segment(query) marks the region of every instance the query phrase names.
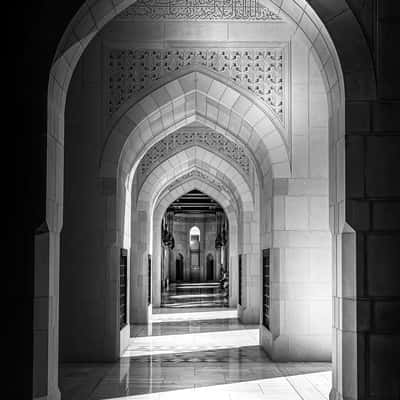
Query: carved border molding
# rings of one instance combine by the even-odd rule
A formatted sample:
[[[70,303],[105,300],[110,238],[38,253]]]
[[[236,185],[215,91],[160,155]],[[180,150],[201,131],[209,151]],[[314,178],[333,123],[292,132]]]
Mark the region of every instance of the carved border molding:
[[[182,185],[186,181],[194,178],[198,178],[207,182],[212,186],[218,190],[223,191],[229,193],[231,192],[227,186],[221,182],[198,170],[199,169],[195,169],[179,177],[171,184],[167,187],[166,191],[172,191],[177,187]]]
[[[119,20],[153,19],[160,20],[201,20],[210,21],[231,20],[235,21],[239,20],[248,21],[281,21],[282,17],[265,6],[254,0],[156,0],[139,0],[122,12],[117,18]]]
[[[236,85],[252,93],[266,105],[285,126],[285,110],[287,106],[285,101],[286,71],[286,64],[285,49],[281,47],[271,47],[269,48],[191,48],[157,49],[111,49],[108,54],[108,91],[107,110],[110,117],[127,101],[140,95],[148,87],[168,74],[198,66],[219,74]]]

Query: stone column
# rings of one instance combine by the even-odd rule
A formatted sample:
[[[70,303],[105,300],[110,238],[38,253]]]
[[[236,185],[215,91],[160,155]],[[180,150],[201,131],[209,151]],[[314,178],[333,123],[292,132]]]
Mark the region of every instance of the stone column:
[[[58,341],[59,319],[59,262],[60,226],[50,232],[45,222],[36,232],[35,237],[35,271],[34,300],[34,334],[33,357],[33,368],[34,372],[33,381],[33,398],[57,400],[61,397],[58,385]]]
[[[137,233],[132,235],[131,256],[130,264],[131,263],[130,285],[131,291],[130,319],[131,323],[148,323],[148,279],[152,279],[148,275],[148,247],[146,238],[148,237],[147,230],[149,225],[146,211],[140,211],[138,212],[132,213],[132,231]]]

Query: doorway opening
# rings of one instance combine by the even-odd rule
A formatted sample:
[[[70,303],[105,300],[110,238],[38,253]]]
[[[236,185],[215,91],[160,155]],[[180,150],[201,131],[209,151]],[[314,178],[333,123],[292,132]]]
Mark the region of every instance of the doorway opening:
[[[211,197],[197,189],[193,189],[180,197],[170,204],[165,212],[161,222],[161,282],[161,308],[184,309],[188,312],[192,309],[226,309],[229,305],[229,267],[228,263],[229,255],[229,243],[228,239],[229,231],[227,217],[221,205]],[[153,314],[159,311],[154,306]]]

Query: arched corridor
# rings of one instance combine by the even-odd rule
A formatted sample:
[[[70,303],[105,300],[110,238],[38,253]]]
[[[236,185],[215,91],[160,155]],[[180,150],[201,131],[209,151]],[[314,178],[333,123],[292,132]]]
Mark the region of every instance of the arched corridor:
[[[378,96],[374,60],[358,22],[347,3],[330,18],[324,6],[303,0],[245,0],[181,2],[177,0],[97,1],[86,3],[72,20],[59,43],[50,74],[48,101],[45,221],[35,233],[35,280],[34,399],[160,399],[175,398],[262,399],[374,399],[383,394],[390,400],[400,393],[391,368],[376,372],[380,360],[389,357],[386,345],[395,349],[398,342],[394,325],[379,324],[379,306],[385,316],[397,304],[396,273],[392,262],[397,256],[394,236],[397,231],[387,221],[379,225],[378,203],[397,194],[372,189],[367,160],[373,147],[354,134],[361,122],[350,104],[361,95],[370,100]],[[356,62],[331,22],[345,14],[346,25],[357,41]],[[386,279],[375,273],[371,266],[376,246],[386,249],[383,263]],[[388,146],[387,163],[392,162],[394,147]],[[359,157],[358,146],[366,151]]]
[[[107,342],[110,347],[102,347],[102,359],[113,360],[138,351],[135,331],[150,324],[149,340],[153,343],[163,339],[153,334],[153,329],[165,329],[174,336],[168,321],[154,322],[161,314],[165,318],[178,312],[231,312],[226,337],[232,324],[258,329],[256,343],[240,339],[243,349],[253,345],[260,346],[273,361],[330,362],[332,354],[332,242],[329,224],[329,117],[339,105],[329,104],[329,83],[304,38],[294,33],[292,22],[274,13],[272,7],[257,23],[248,17],[208,20],[200,25],[216,31],[212,35],[178,18],[166,16],[160,20],[143,14],[139,3],[109,23],[83,54],[72,80],[66,107],[66,145],[80,138],[80,146],[66,153],[66,192],[83,207],[79,212],[69,207],[72,201],[66,198],[64,226],[61,247],[60,357],[63,363],[79,358],[99,359],[97,347]],[[113,328],[113,318],[118,320],[117,295],[122,289],[112,283],[114,260],[121,248],[128,253],[128,260],[124,283],[127,293],[119,303],[127,313],[127,322],[119,331]],[[80,294],[76,289],[78,277],[74,265],[79,269],[85,252],[96,247],[98,262],[89,257],[87,277],[97,288]],[[79,247],[73,221],[88,227],[94,224],[81,215],[96,215],[96,231],[86,238],[85,248],[71,253],[62,249]],[[72,302],[79,304],[80,313],[91,319],[87,342],[70,331],[79,324]],[[84,193],[75,186],[81,170],[88,170],[87,183],[97,181],[103,189],[87,186]],[[104,305],[98,319],[94,320],[92,308],[96,303],[98,289]],[[110,277],[98,281],[98,270],[109,271]],[[79,170],[74,171],[73,162],[80,159]],[[156,2],[152,7],[157,12],[163,7]],[[99,240],[98,230],[103,231],[103,245]],[[174,339],[179,343],[186,340],[184,335]],[[182,278],[177,282],[177,264]],[[221,317],[214,324],[224,326]],[[267,264],[263,255],[266,251],[269,255]],[[253,26],[262,28],[247,32]],[[155,383],[148,377],[150,387]]]

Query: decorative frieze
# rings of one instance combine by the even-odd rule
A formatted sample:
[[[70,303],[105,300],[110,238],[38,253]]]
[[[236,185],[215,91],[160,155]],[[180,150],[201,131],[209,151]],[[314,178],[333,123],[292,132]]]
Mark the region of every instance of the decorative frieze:
[[[167,136],[151,147],[141,160],[138,169],[142,183],[150,173],[154,169],[160,164],[174,154],[180,152],[186,148],[196,145],[209,149],[227,159],[227,161],[235,165],[242,173],[248,177],[250,173],[250,160],[245,148],[228,139],[223,135],[207,128],[197,127],[185,127]]]
[[[266,21],[279,21],[283,19],[276,13],[254,0],[157,0],[139,0],[122,12],[117,18],[120,20],[135,20],[139,19],[164,20],[203,20],[208,21],[223,20]]]
[[[114,113],[127,101],[135,97],[139,98],[140,94],[152,84],[170,73],[183,71],[193,67],[199,66],[219,74],[236,86],[243,88],[253,94],[269,107],[283,124],[286,104],[285,103],[285,50],[279,46],[269,48],[253,48],[249,49],[237,48],[197,48],[155,49],[110,49],[108,60],[108,112],[110,116]]]

